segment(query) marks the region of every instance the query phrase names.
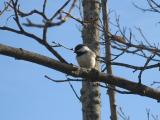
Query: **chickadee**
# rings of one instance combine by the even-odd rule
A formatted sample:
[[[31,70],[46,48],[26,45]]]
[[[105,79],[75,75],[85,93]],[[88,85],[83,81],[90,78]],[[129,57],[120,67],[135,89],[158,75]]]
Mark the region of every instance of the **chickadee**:
[[[77,55],[76,58],[78,63],[80,67],[89,68],[94,68],[96,63],[96,56],[94,52],[85,45],[81,44],[80,44],[76,46],[74,51]]]

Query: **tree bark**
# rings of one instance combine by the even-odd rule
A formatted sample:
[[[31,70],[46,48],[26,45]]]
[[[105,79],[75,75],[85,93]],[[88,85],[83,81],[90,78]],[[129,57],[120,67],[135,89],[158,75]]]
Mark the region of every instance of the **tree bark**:
[[[85,24],[83,27],[82,35],[83,41],[84,45],[85,44],[91,49],[98,55],[99,51],[99,34],[98,25],[99,17],[100,3],[97,1],[99,0],[84,0],[82,1],[83,9],[83,20]],[[101,118],[101,102],[100,98],[99,87],[97,84],[97,82],[89,82],[83,81],[82,84],[81,94],[82,108],[83,120],[100,120]],[[98,69],[98,63],[96,63],[96,69]]]
[[[102,13],[103,19],[104,31],[103,29],[104,35],[105,44],[106,56],[106,62],[107,74],[112,75],[111,57],[111,42],[108,36],[109,30],[109,26],[108,11],[108,0],[101,0],[102,2]],[[109,88],[108,91],[109,98],[110,104],[110,108],[111,114],[110,119],[112,120],[116,120],[118,119],[117,115],[116,106],[115,91],[111,90],[116,88],[115,87],[114,85],[109,85],[112,89]]]

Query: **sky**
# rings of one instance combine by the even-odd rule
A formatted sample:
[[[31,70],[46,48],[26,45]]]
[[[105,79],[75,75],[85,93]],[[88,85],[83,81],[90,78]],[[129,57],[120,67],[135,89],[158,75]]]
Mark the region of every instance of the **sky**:
[[[42,66],[8,57],[0,55],[0,120],[65,120],[63,119],[72,120],[82,120],[81,104],[74,94],[68,83],[54,83],[43,76],[47,75],[52,78],[57,80],[61,80],[66,79],[66,76],[56,71]],[[139,10],[133,6],[133,2],[143,7],[147,7],[147,4],[145,0],[122,0],[117,2],[117,0],[109,0],[109,8],[112,12],[110,17],[111,21],[115,20],[115,13],[120,16],[120,25],[129,28],[127,29],[131,28],[134,34],[140,39],[139,35],[135,28],[136,27],[140,27],[150,42],[158,44],[159,40],[159,35],[160,27],[158,23],[160,15],[156,13],[147,12],[143,12]],[[160,112],[159,110],[160,104],[155,100],[137,95],[125,95],[117,93],[116,95],[117,101],[117,109],[122,108],[125,114],[130,117],[130,120],[147,120],[146,108],[151,110],[151,114],[160,116]],[[72,48],[78,44],[82,43],[81,32],[80,33],[81,25],[70,19],[66,23],[61,26],[56,27],[49,30],[48,35],[48,40],[58,42],[70,48]],[[4,31],[0,31],[0,43],[27,50],[32,51],[51,57],[55,59],[47,50],[32,39],[24,36]],[[102,120],[108,120],[110,115],[108,97],[106,93],[106,89],[101,88],[102,108]],[[120,67],[113,67],[113,74],[119,76],[129,79],[133,80],[135,83],[137,80],[137,73],[133,74],[131,70],[119,68]],[[42,9],[42,2],[38,1],[24,1],[20,0],[20,8],[24,10],[28,11],[36,7],[36,9]],[[159,80],[159,75],[157,70],[149,71],[144,72],[143,77],[143,82],[148,85],[154,80]],[[75,58],[75,54],[68,50],[61,48],[56,48],[66,60],[73,64],[77,65]],[[48,0],[47,9],[48,16],[54,12],[63,4],[65,0],[55,0],[54,4],[51,0]],[[14,22],[10,19],[6,22],[7,17],[12,15],[8,12],[1,16],[0,17],[0,25],[5,25],[12,26],[16,27]],[[143,65],[144,61],[136,57],[123,57],[118,60],[121,61],[128,61],[133,64],[138,64]],[[25,28],[29,31],[37,35],[41,36],[42,32],[35,28]],[[79,92],[81,87],[81,82],[74,82],[72,83],[79,96]],[[78,9],[75,8],[72,14],[77,17],[79,16]],[[34,21],[39,22],[40,17],[36,16],[30,18],[34,20]],[[0,8],[4,7],[3,6],[3,2],[0,2]],[[112,31],[116,30],[110,26]],[[22,21],[26,21],[23,18]]]

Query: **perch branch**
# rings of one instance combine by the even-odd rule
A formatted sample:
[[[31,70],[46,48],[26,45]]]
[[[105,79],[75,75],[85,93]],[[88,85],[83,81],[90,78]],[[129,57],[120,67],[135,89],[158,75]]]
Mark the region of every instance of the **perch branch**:
[[[16,48],[0,44],[0,54],[7,56],[13,57],[19,60],[23,60],[38,64],[55,70],[66,74],[75,77],[79,77],[88,79],[90,82],[94,82],[97,81],[109,84],[114,85],[132,92],[139,95],[144,96],[155,99],[156,100],[159,102],[160,98],[160,91],[152,88],[145,85],[136,83],[137,82],[131,82],[134,80],[127,80],[127,79],[111,75],[106,74],[98,71],[94,69],[95,70],[90,70],[82,68],[79,68],[75,66],[68,64],[63,63],[53,59],[46,56],[42,55],[32,52],[24,50],[20,48]]]

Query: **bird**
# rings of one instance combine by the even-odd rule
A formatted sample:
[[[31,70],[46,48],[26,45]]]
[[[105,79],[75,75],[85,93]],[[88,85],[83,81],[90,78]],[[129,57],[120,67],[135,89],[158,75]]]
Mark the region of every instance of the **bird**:
[[[95,68],[96,62],[96,54],[87,46],[83,44],[79,44],[75,47],[74,52],[75,54],[76,52],[76,58],[79,65],[81,67],[89,69],[89,68],[93,69],[91,68]]]

